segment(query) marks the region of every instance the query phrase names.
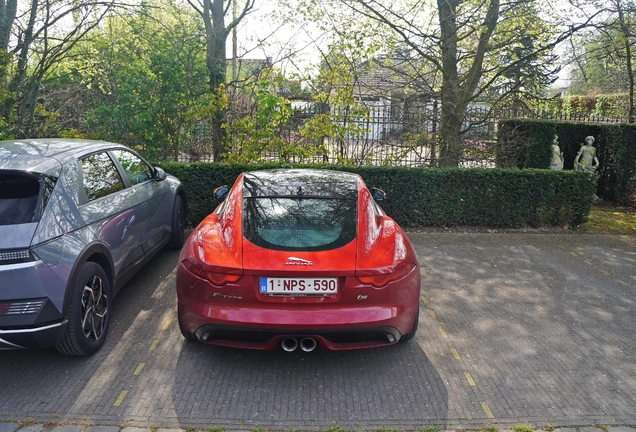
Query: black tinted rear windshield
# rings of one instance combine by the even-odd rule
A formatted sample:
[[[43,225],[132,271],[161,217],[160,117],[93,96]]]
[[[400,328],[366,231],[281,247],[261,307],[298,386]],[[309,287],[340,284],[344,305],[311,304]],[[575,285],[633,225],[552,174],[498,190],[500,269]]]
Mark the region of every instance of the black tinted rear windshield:
[[[357,214],[357,200],[350,198],[316,197],[268,197],[244,197],[243,222],[244,237],[251,242],[261,247],[274,250],[295,251],[319,251],[336,249],[349,243],[356,238]]]
[[[0,225],[11,225],[35,222],[39,221],[43,209],[50,195],[55,184],[55,179],[47,176],[35,176],[24,174],[0,173]]]

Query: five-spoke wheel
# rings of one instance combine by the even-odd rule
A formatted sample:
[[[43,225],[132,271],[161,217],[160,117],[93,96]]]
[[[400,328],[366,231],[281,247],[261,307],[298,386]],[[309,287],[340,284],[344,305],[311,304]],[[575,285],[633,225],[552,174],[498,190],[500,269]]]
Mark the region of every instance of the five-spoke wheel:
[[[94,354],[103,344],[109,328],[110,314],[111,286],[106,274],[99,264],[92,262],[88,262],[83,264],[73,288],[67,330],[62,339],[55,348],[63,354],[80,356]]]

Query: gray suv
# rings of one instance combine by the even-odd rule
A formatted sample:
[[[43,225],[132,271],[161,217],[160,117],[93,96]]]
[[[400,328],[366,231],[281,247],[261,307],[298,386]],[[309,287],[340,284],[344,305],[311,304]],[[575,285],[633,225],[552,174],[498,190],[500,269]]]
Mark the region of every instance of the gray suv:
[[[100,141],[61,139],[32,139],[0,142],[0,349],[56,347],[61,353],[68,355],[92,355],[103,345],[109,327],[112,299],[126,281],[162,247],[180,248],[184,241],[184,229],[186,218],[186,198],[180,182],[159,168],[155,168],[134,152],[122,145]]]

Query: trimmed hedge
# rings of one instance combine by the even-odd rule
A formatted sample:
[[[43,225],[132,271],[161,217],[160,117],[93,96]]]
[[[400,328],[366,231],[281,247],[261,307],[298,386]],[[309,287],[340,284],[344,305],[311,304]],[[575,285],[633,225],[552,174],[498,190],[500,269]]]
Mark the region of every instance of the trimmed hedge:
[[[500,122],[497,146],[497,166],[501,168],[509,167],[528,168],[549,168],[552,142],[555,133],[559,136],[559,145],[564,156],[564,170],[572,170],[575,158],[587,135],[595,136],[595,146],[599,162],[597,195],[619,205],[632,206],[636,204],[636,125],[628,124],[610,124],[560,123],[538,120],[506,120]],[[550,157],[544,157],[550,151]]]
[[[556,130],[554,122],[537,120],[504,120],[499,123],[496,151],[496,163],[498,167],[503,168],[516,167],[520,169],[525,168],[549,168],[552,155],[551,146]]]
[[[380,206],[403,227],[418,227],[433,226],[440,227],[461,226],[502,227],[578,225],[585,221],[590,211],[596,186],[596,176],[572,171],[500,169],[446,169],[321,165],[296,165],[300,168],[336,169],[360,174],[368,187],[378,187],[387,192],[387,199]],[[289,167],[278,164],[261,164],[255,165],[237,164],[192,163],[163,162],[158,165],[182,181],[187,195],[189,224],[196,225],[219,204],[213,196],[214,188],[223,184],[232,185],[239,174],[244,171]]]

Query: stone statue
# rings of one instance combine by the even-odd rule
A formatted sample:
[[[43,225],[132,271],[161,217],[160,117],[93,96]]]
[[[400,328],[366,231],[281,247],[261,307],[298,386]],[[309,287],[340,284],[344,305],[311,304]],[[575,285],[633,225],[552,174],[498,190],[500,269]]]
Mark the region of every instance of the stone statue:
[[[552,146],[552,158],[550,166],[550,169],[555,170],[563,170],[563,155],[558,144],[558,135],[555,135]]]
[[[582,145],[575,159],[574,164],[574,169],[577,171],[595,173],[599,165],[599,162],[596,156],[596,149],[592,146],[595,141],[594,136],[589,136],[585,138],[585,144]]]

